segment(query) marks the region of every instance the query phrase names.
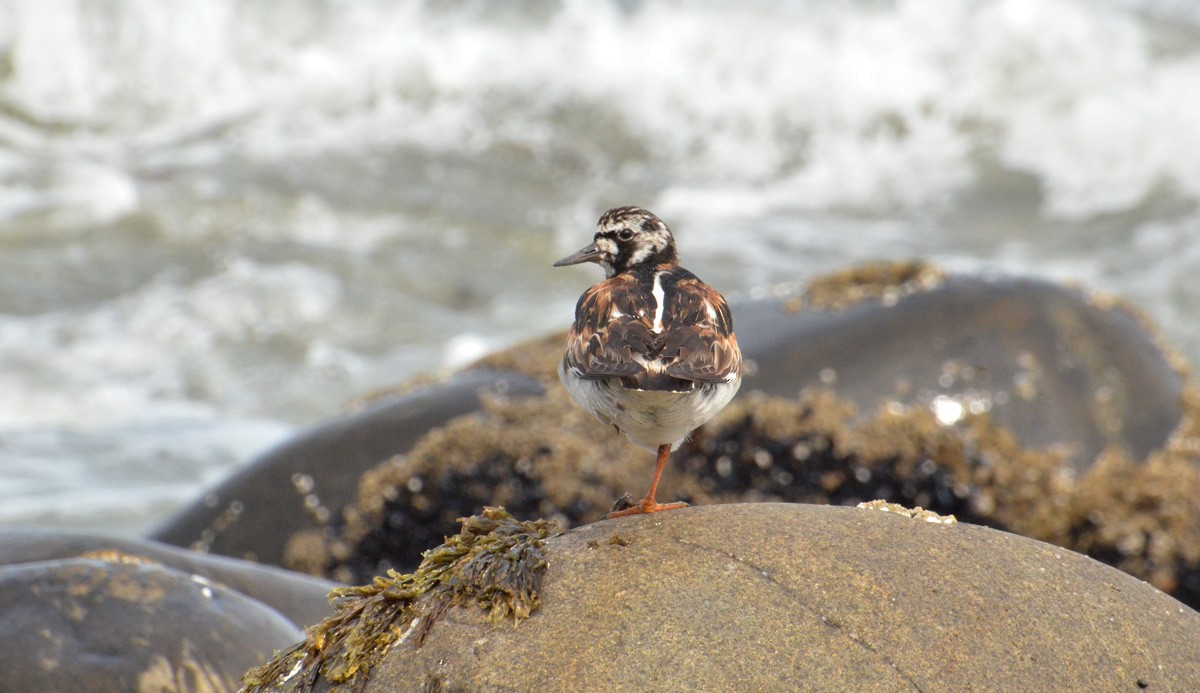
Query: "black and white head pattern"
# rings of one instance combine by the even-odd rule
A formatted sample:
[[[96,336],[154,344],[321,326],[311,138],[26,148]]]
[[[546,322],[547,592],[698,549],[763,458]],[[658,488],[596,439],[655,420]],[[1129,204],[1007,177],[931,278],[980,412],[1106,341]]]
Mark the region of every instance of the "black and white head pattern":
[[[675,264],[678,259],[673,237],[667,225],[653,213],[639,207],[628,206],[611,209],[601,216],[594,239],[595,245],[604,255],[596,261],[603,266],[608,278],[639,265]]]

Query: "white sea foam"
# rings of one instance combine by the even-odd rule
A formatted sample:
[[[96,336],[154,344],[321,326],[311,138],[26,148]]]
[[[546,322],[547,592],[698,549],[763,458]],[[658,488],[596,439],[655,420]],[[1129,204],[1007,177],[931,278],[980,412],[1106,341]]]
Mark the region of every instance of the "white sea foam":
[[[465,333],[454,337],[445,345],[443,368],[451,371],[462,367],[484,356],[491,350],[487,340],[479,334],[471,333]]]
[[[132,532],[148,530],[153,519],[194,498],[198,489],[217,482],[250,456],[284,439],[294,428],[278,422],[245,419],[219,420],[162,417],[142,424],[131,423],[118,426],[81,427],[75,430],[36,428],[6,433],[0,453],[0,525],[27,524],[80,527],[95,530]],[[199,456],[205,464],[195,463]]]
[[[8,316],[0,318],[0,382],[0,426],[85,425],[138,418],[153,411],[157,417],[215,415],[214,402],[225,411],[253,411],[260,396],[248,402],[238,398],[250,394],[236,378],[245,371],[221,357],[232,345],[246,347],[323,322],[337,304],[340,288],[336,279],[302,266],[266,266],[242,259],[231,262],[221,273],[182,288],[166,277],[152,282],[136,292],[82,311],[49,312],[32,318]]]
[[[2,97],[36,121],[75,123],[81,132],[65,141],[47,132],[26,146],[43,146],[50,137],[59,164],[90,156],[135,169],[162,148],[187,151],[215,133],[229,152],[273,161],[331,148],[356,152],[406,144],[472,155],[502,145],[544,153],[566,146],[580,156],[604,155],[613,134],[641,151],[672,182],[663,194],[667,206],[750,205],[751,209],[815,209],[839,204],[880,210],[941,203],[976,181],[976,156],[988,157],[1041,179],[1047,213],[1075,218],[1130,209],[1163,184],[1191,200],[1200,199],[1200,122],[1200,61],[1195,52],[1158,53],[1148,22],[1116,5],[1078,0],[1002,0],[980,3],[915,0],[890,5],[805,3],[793,8],[645,2],[628,12],[606,2],[566,2],[546,17],[531,7],[502,22],[477,9],[438,10],[421,3],[292,3],[271,9],[231,0],[111,3],[91,6],[29,0],[13,4],[7,41],[14,68]],[[575,130],[573,118],[589,119],[600,127]]]

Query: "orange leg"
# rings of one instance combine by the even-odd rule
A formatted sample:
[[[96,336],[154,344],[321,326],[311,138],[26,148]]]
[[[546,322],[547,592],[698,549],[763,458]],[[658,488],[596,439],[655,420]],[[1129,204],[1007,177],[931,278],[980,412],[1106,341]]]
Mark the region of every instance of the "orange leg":
[[[607,518],[614,518],[637,514],[650,513],[680,508],[689,506],[684,502],[676,502],[661,504],[655,502],[656,490],[670,453],[670,445],[659,445],[655,473],[649,491],[635,506],[608,514]]]

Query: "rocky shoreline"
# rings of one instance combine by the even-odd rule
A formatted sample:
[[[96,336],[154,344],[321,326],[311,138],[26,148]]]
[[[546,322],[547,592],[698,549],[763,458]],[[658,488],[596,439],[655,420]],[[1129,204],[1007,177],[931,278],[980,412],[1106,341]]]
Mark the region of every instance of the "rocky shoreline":
[[[1106,677],[1098,665],[1071,673],[1102,687],[1200,680],[1185,664],[1200,660],[1165,638],[1200,635],[1200,396],[1186,364],[1136,309],[1084,290],[1036,280],[948,275],[919,262],[864,266],[734,307],[736,330],[751,367],[739,398],[674,455],[665,493],[701,507],[668,513],[673,537],[704,536],[742,547],[732,558],[734,569],[775,544],[719,534],[729,518],[758,531],[778,512],[795,519],[795,550],[814,553],[809,523],[885,585],[920,585],[948,600],[971,598],[996,610],[988,629],[1024,628],[1029,655],[1051,652],[1055,638],[1073,648],[1104,647],[1129,681]],[[682,540],[664,546],[654,519],[596,522],[645,470],[647,459],[568,402],[554,374],[562,338],[554,335],[489,357],[447,380],[386,394],[265,454],[167,521],[145,541],[19,530],[7,531],[0,546],[5,612],[23,616],[1,635],[28,655],[26,691],[86,680],[81,690],[155,690],[156,681],[194,690],[236,690],[241,672],[306,637],[299,629],[333,616],[324,595],[341,583],[361,584],[389,571],[414,572],[421,558],[484,506],[502,506],[519,520],[547,519],[564,532],[573,578],[549,568],[548,584],[587,577],[641,600],[646,594],[628,586],[631,554],[676,555]],[[887,657],[818,662],[830,686],[904,680],[982,687],[998,683],[957,641],[978,636],[948,615],[922,614],[898,608],[888,638],[849,649],[892,651]],[[488,635],[459,607],[429,634],[430,646],[397,648],[372,684],[417,688],[439,682],[474,688],[552,684],[555,678],[508,679],[501,659],[436,667],[469,637],[501,638],[533,659],[553,656],[533,643],[534,634],[587,605],[570,597],[545,597],[544,615]],[[958,516],[955,550],[978,553],[984,545],[1012,559],[967,575],[950,561],[918,559],[932,550],[901,525],[836,507],[877,499]],[[1108,635],[1062,626],[1058,634],[1040,631],[1048,614],[1091,609],[1122,624]],[[795,571],[788,589],[804,604],[825,604],[837,565],[819,579]],[[987,575],[1019,565],[1059,570],[1057,582],[1026,581],[1022,595]],[[660,679],[645,661],[625,668],[585,669],[616,688]],[[988,665],[1023,673],[1038,687],[1067,681],[1045,667],[1007,662],[997,650]],[[819,650],[849,628],[841,612],[838,629],[812,622],[793,644]],[[768,607],[749,588],[728,606],[740,615]],[[672,572],[653,583],[657,600],[685,589]],[[895,658],[920,634],[941,633],[900,666]],[[586,547],[597,532],[632,540],[637,546]],[[1167,673],[1141,670],[1145,651],[1179,666]],[[793,654],[774,652],[786,672],[814,676]],[[787,609],[772,602],[762,627],[785,628]],[[1144,584],[1076,554],[1091,556],[1176,597],[1176,603]],[[207,619],[221,636],[204,640],[189,631]],[[103,666],[71,653],[112,649]],[[677,667],[677,685],[712,672]],[[137,609],[105,610],[130,595]],[[737,616],[741,634],[753,642],[752,624]],[[954,670],[928,668],[935,658],[948,658]],[[786,561],[765,571],[799,569]],[[863,542],[866,525],[880,543]],[[1083,579],[1071,594],[1061,584]],[[827,587],[809,595],[813,579]]]

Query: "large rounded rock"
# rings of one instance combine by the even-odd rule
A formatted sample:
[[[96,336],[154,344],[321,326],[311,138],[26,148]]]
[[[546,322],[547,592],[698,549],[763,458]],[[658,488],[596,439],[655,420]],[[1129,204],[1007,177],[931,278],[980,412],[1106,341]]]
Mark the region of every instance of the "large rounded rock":
[[[885,265],[875,270],[894,282],[878,287],[868,266],[820,280],[803,295],[734,306],[736,329],[744,353],[755,365],[741,389],[791,397],[806,387],[827,387],[858,404],[862,411],[872,411],[885,401],[944,407],[938,414],[951,416],[975,410],[988,412],[995,422],[1012,430],[1022,444],[1036,448],[1056,446],[1070,450],[1069,462],[1078,470],[1089,468],[1103,450],[1118,449],[1137,461],[1163,446],[1181,418],[1180,394],[1184,381],[1171,354],[1165,352],[1146,322],[1123,304],[1078,289],[1036,279],[966,276],[932,277],[928,268]]]
[[[153,541],[133,538],[30,528],[0,530],[0,565],[41,562],[78,557],[86,553],[118,553],[147,559],[194,576],[219,583],[273,608],[301,627],[318,622],[332,612],[326,596],[338,583],[265,565],[187,550]]]
[[[288,540],[295,532],[322,526],[327,507],[336,510],[352,502],[362,474],[390,457],[405,452],[431,429],[479,408],[481,394],[539,395],[543,388],[531,378],[515,374],[478,371],[460,375],[447,382],[374,402],[361,410],[316,427],[284,443],[249,464],[173,516],[151,534],[151,538],[171,544],[278,565]]]
[[[131,560],[71,559],[0,567],[0,652],[4,652],[0,691],[69,691],[76,693],[123,691],[236,691],[241,673],[302,636],[298,628],[279,613],[261,603],[215,583],[159,565]]]
[[[1048,544],[978,526],[933,524],[873,510],[782,503],[701,507],[595,523],[544,542],[548,565],[540,593],[541,609],[517,625],[493,626],[479,607],[453,608],[429,629],[420,647],[414,638],[401,639],[370,674],[368,690],[891,690],[1195,690],[1200,683],[1200,615],[1145,583],[1081,555]]]

